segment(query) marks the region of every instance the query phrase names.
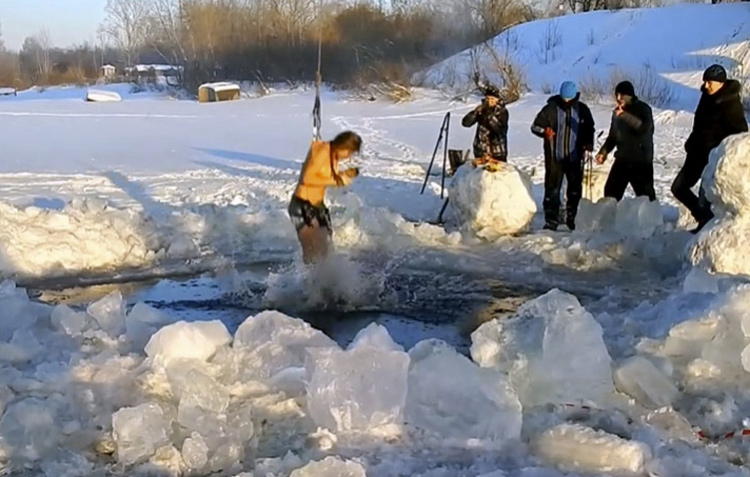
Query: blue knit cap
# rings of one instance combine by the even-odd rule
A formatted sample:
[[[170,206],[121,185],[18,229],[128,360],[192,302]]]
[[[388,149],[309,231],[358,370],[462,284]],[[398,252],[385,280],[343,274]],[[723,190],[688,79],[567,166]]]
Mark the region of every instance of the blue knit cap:
[[[572,81],[565,81],[561,84],[560,91],[560,95],[562,99],[567,100],[571,100],[575,98],[578,93],[577,85]]]

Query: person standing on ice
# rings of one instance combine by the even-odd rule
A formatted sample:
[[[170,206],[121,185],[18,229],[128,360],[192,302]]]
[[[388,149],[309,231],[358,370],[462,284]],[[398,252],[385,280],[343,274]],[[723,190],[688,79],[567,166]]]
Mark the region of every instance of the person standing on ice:
[[[507,162],[507,139],[509,115],[508,111],[503,103],[498,89],[493,86],[487,86],[484,91],[485,96],[481,104],[465,115],[462,121],[462,125],[468,128],[477,124],[477,127],[473,144],[474,164],[479,165],[495,162]]]
[[[531,127],[532,133],[544,139],[545,171],[545,191],[543,203],[545,218],[545,230],[556,230],[559,224],[560,194],[563,177],[567,177],[567,192],[566,225],[570,230],[574,230],[578,205],[582,196],[583,160],[585,153],[593,150],[595,126],[593,117],[588,106],[580,100],[580,94],[575,83],[571,81],[564,81],[561,86],[559,94],[551,97],[537,115]]]
[[[622,198],[629,183],[636,196],[647,196],[651,202],[656,200],[654,185],[653,157],[654,145],[653,141],[654,127],[652,108],[636,96],[633,84],[627,80],[616,84],[615,92],[616,104],[612,117],[609,133],[595,160],[599,165],[603,164],[610,152],[616,148],[615,159],[604,187],[604,196],[613,198],[620,202]]]
[[[316,140],[312,144],[302,167],[298,183],[288,208],[290,218],[296,230],[302,248],[304,264],[316,263],[327,256],[332,232],[330,213],[324,202],[325,194],[328,187],[335,186],[347,186],[360,173],[356,167],[339,172],[338,167],[340,161],[344,161],[360,151],[362,141],[360,136],[350,130],[339,134],[330,142]]]
[[[698,224],[692,232],[697,234],[713,217],[709,203],[705,198],[702,186],[697,197],[691,189],[700,179],[708,161],[710,151],[717,146],[728,136],[748,131],[748,125],[744,115],[740,96],[741,86],[737,80],[728,80],[726,71],[721,65],[715,64],[704,70],[703,79],[702,94],[695,112],[693,129],[685,144],[686,158],[683,166],[673,182],[671,190],[675,198],[689,209]]]

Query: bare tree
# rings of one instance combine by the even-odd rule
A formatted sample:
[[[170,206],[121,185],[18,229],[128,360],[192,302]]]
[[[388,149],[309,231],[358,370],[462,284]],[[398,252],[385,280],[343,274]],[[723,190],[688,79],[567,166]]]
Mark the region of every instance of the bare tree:
[[[143,0],[108,0],[106,8],[106,16],[103,27],[107,34],[124,53],[126,66],[132,66],[135,57],[145,41],[148,28],[148,4]]]
[[[36,40],[36,60],[39,76],[39,78],[43,81],[47,79],[52,68],[50,57],[50,51],[52,47],[52,40],[48,29],[44,28],[33,38]]]

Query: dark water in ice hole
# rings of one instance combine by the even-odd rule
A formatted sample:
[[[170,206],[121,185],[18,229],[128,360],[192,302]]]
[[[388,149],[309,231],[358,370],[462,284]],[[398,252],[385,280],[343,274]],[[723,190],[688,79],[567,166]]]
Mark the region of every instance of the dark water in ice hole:
[[[279,311],[304,319],[333,338],[342,346],[348,345],[359,330],[374,322],[385,326],[395,341],[408,349],[421,340],[431,338],[444,340],[466,355],[470,344],[470,333],[481,323],[492,317],[513,312],[520,304],[545,292],[520,286],[510,287],[504,284],[485,280],[479,283],[458,275],[441,275],[430,272],[408,271],[387,276],[385,285],[391,294],[388,301],[367,306],[363,309],[345,310],[334,306],[323,309],[286,310],[282,306]],[[191,277],[171,278],[64,288],[29,289],[40,301],[54,304],[61,303],[82,307],[115,290],[120,290],[130,306],[141,301],[164,311],[178,319],[189,321],[219,319],[233,332],[247,317],[263,310],[261,302],[267,276],[281,267],[266,264],[246,267],[239,271],[243,285],[241,293],[232,293],[221,277],[209,274]]]

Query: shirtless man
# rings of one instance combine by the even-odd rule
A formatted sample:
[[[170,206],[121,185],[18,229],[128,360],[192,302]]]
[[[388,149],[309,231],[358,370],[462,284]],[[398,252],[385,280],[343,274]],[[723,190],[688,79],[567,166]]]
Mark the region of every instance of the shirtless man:
[[[299,181],[288,208],[290,218],[296,229],[303,253],[304,264],[314,263],[327,256],[330,238],[332,234],[330,214],[324,202],[325,192],[328,187],[349,185],[354,177],[358,176],[359,172],[358,168],[351,168],[339,173],[338,163],[350,158],[352,154],[359,152],[361,145],[361,137],[354,132],[346,131],[339,134],[331,142],[313,141],[302,168]]]

